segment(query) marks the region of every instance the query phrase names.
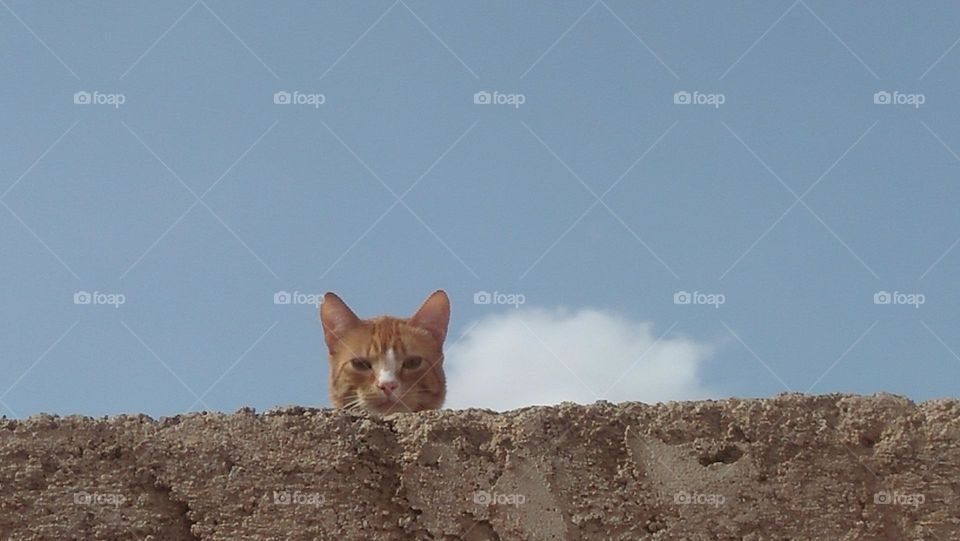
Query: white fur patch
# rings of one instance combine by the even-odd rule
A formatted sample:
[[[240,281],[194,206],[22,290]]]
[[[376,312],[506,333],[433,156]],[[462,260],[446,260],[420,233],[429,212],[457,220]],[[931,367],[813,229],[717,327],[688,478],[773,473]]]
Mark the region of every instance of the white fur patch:
[[[396,372],[397,374],[397,362],[395,354],[392,348],[387,350],[383,360],[383,366],[378,375],[378,384],[388,383],[397,381]]]

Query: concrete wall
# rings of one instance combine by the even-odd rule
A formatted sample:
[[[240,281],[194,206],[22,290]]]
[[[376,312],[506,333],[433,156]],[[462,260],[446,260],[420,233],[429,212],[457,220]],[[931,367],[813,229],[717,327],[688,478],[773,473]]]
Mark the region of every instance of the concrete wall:
[[[872,397],[783,395],[773,399],[675,403],[540,407],[499,414],[478,410],[427,412],[376,419],[326,410],[287,408],[258,415],[246,409],[233,414],[195,414],[156,421],[141,415],[101,419],[37,416],[24,421],[0,420],[0,539],[609,539],[960,539],[960,401],[949,400],[917,404],[889,395]]]

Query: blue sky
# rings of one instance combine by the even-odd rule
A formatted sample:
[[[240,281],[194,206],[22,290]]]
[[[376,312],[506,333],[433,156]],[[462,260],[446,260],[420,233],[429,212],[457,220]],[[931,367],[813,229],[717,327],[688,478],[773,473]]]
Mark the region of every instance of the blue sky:
[[[919,400],[956,395],[960,372],[960,301],[956,290],[960,232],[959,9],[951,3],[849,5],[817,1],[736,3],[530,2],[451,2],[283,3],[203,1],[63,3],[0,1],[0,250],[0,360],[0,414],[54,413],[171,415],[189,410],[327,404],[325,350],[310,295],[336,290],[360,315],[407,315],[434,289],[445,288],[453,301],[450,358],[452,406],[591,400],[564,385],[600,374],[616,380],[633,357],[641,358],[617,400],[770,395],[783,391],[897,393]],[[684,367],[685,382],[648,394],[672,363]],[[513,295],[523,306],[474,303],[481,290]],[[580,348],[549,343],[545,336],[575,336]],[[483,404],[458,390],[482,384]],[[292,304],[275,304],[275,293],[300,292]],[[699,353],[680,361],[664,344]],[[277,91],[306,103],[274,103]],[[474,103],[479,91],[506,103]]]

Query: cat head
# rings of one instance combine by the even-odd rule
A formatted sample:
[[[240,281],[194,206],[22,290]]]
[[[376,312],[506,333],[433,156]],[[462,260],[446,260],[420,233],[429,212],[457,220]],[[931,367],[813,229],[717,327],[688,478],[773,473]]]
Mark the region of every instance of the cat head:
[[[320,317],[329,354],[329,390],[331,402],[337,408],[359,408],[378,414],[440,409],[445,397],[445,382],[442,347],[446,336],[450,313],[449,299],[444,291],[438,290],[428,297],[416,312],[408,319],[385,316],[362,320],[335,294],[327,292],[320,307]]]

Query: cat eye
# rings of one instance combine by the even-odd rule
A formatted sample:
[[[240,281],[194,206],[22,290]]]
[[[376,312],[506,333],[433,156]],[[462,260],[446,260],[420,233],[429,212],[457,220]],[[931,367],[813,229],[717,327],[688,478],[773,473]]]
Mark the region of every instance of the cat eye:
[[[403,369],[414,370],[420,367],[423,361],[422,357],[411,357],[404,360],[403,365]]]
[[[371,363],[367,360],[358,358],[355,358],[350,361],[354,369],[362,371],[370,370],[372,367]]]

